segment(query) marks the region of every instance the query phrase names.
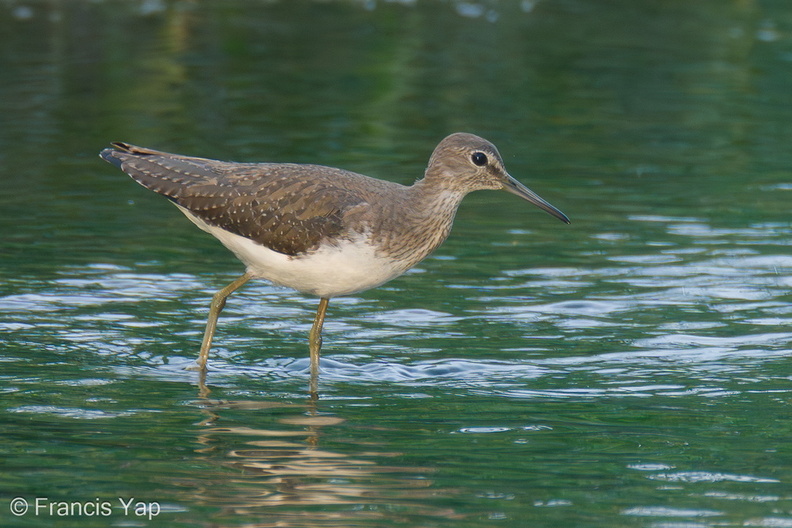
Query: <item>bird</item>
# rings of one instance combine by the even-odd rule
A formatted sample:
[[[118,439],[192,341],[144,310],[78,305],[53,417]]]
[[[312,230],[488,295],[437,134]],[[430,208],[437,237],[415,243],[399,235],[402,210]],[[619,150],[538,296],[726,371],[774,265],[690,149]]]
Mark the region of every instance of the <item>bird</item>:
[[[199,228],[215,237],[246,266],[245,273],[213,295],[196,367],[205,373],[218,318],[229,295],[252,279],[262,279],[320,298],[309,336],[311,373],[318,372],[324,322],[330,298],[358,293],[378,286],[405,273],[437,249],[449,235],[460,202],[470,192],[480,190],[505,190],[522,198],[568,225],[571,220],[562,212],[508,174],[496,146],[475,134],[458,132],[443,138],[432,152],[424,176],[408,186],[333,167],[291,163],[235,163],[169,153],[115,141],[99,155],[143,186],[167,198]]]

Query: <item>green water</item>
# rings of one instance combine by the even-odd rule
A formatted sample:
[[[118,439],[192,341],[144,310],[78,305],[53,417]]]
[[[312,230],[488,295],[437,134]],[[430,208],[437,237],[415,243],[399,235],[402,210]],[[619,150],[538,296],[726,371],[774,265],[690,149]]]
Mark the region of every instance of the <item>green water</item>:
[[[693,2],[608,0],[183,2],[139,1],[9,2],[0,10],[0,526],[475,527],[792,527],[792,222],[792,6],[784,0],[705,0]],[[505,192],[479,192],[465,199],[448,243],[412,272],[378,289],[330,302],[318,402],[308,399],[307,336],[317,301],[258,281],[231,297],[220,323],[207,380],[209,395],[200,395],[197,373],[184,370],[196,357],[210,297],[243,268],[218,242],[196,229],[167,201],[140,187],[96,155],[111,141],[125,141],[174,152],[241,161],[292,161],[333,165],[408,184],[421,174],[436,142],[452,131],[476,132],[498,144],[509,172],[569,215],[569,227]]]

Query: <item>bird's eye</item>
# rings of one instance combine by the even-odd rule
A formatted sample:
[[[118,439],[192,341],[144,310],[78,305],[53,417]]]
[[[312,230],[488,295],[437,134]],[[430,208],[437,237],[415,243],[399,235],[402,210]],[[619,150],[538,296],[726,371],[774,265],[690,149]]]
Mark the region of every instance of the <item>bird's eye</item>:
[[[483,166],[487,164],[488,160],[487,156],[481,152],[474,152],[471,156],[471,160],[475,165],[479,166]]]

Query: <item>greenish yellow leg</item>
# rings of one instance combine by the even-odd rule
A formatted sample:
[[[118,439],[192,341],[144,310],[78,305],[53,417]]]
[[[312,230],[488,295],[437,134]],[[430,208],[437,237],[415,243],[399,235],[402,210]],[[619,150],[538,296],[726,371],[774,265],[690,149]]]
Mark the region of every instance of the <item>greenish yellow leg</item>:
[[[205,370],[207,364],[208,356],[217,323],[218,317],[225,305],[227,297],[242,286],[253,277],[248,273],[246,273],[237,279],[224,288],[215,293],[211,302],[209,315],[197,363],[198,369]]]
[[[310,392],[315,395],[317,390],[320,354],[322,339],[321,335],[323,324],[329,301],[329,298],[321,298],[319,304],[313,325],[309,334],[310,368]]]

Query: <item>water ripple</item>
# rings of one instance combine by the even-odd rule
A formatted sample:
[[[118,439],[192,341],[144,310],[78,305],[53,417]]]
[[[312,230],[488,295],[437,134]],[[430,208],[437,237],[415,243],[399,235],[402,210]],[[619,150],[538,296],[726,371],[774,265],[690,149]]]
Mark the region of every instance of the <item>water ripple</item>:
[[[44,414],[68,418],[88,420],[116,418],[130,416],[137,413],[134,411],[109,411],[105,410],[63,407],[51,405],[26,405],[7,409],[8,412],[19,413]]]

